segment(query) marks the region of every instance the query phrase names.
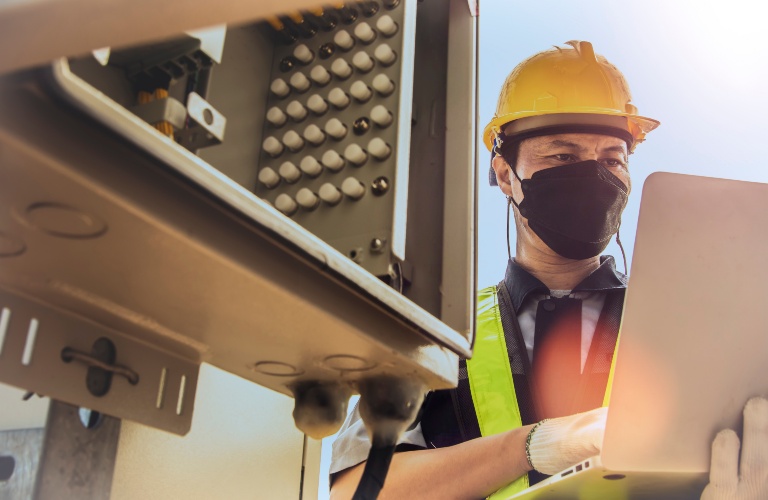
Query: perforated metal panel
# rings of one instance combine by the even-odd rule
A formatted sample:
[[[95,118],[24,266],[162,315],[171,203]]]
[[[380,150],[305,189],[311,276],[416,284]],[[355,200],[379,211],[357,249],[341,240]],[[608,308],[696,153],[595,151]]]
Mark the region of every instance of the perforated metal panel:
[[[276,46],[271,67],[270,88],[262,139],[262,153],[259,159],[259,182],[255,192],[280,210],[376,275],[388,275],[393,258],[405,259],[405,207],[407,200],[415,23],[415,2],[390,2],[392,7],[379,6],[379,2],[365,2],[347,10],[353,15],[347,23],[340,19],[334,29],[319,32],[311,38]]]

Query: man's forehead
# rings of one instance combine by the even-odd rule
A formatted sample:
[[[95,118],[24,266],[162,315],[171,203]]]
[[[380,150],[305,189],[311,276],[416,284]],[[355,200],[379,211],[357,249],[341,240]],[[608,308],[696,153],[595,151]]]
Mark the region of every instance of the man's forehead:
[[[600,134],[580,133],[563,133],[529,138],[522,141],[521,146],[534,150],[562,149],[587,150],[599,150],[618,151],[627,154],[627,147],[626,143],[623,139],[613,136]]]

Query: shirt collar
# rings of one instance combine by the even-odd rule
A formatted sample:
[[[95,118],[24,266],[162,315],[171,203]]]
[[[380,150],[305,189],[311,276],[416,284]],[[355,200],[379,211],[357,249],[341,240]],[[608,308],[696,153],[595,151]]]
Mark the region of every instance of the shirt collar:
[[[549,288],[513,260],[509,261],[505,275],[504,282],[509,292],[515,311],[518,311],[523,302],[528,295],[535,292],[549,294]],[[626,275],[616,270],[613,256],[600,256],[600,266],[575,287],[572,291],[588,291],[586,292],[617,290],[626,288],[628,279]]]

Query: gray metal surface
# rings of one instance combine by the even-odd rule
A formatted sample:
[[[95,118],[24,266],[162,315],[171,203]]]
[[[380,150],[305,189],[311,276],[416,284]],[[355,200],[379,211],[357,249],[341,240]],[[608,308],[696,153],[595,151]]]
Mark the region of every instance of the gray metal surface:
[[[11,457],[14,461],[12,475],[6,480],[0,480],[0,500],[26,500],[32,497],[39,463],[44,433],[44,429],[40,428],[24,429],[0,431],[0,457]]]
[[[52,500],[109,499],[120,432],[120,420],[104,415],[93,428],[86,428],[80,421],[77,407],[54,400],[51,404],[45,430],[34,496],[35,500]]]

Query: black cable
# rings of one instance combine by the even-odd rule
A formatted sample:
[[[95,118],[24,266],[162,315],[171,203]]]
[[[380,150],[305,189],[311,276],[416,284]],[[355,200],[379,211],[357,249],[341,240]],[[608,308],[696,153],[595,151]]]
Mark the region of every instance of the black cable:
[[[622,255],[624,267],[624,274],[627,275],[628,273],[626,255],[622,244],[620,240],[619,234],[620,230],[620,223],[619,225],[616,234],[616,241],[618,245],[620,248]]]
[[[383,486],[396,447],[394,444],[385,446],[373,446],[370,451],[364,469],[362,477],[352,498],[354,500],[376,500]]]

